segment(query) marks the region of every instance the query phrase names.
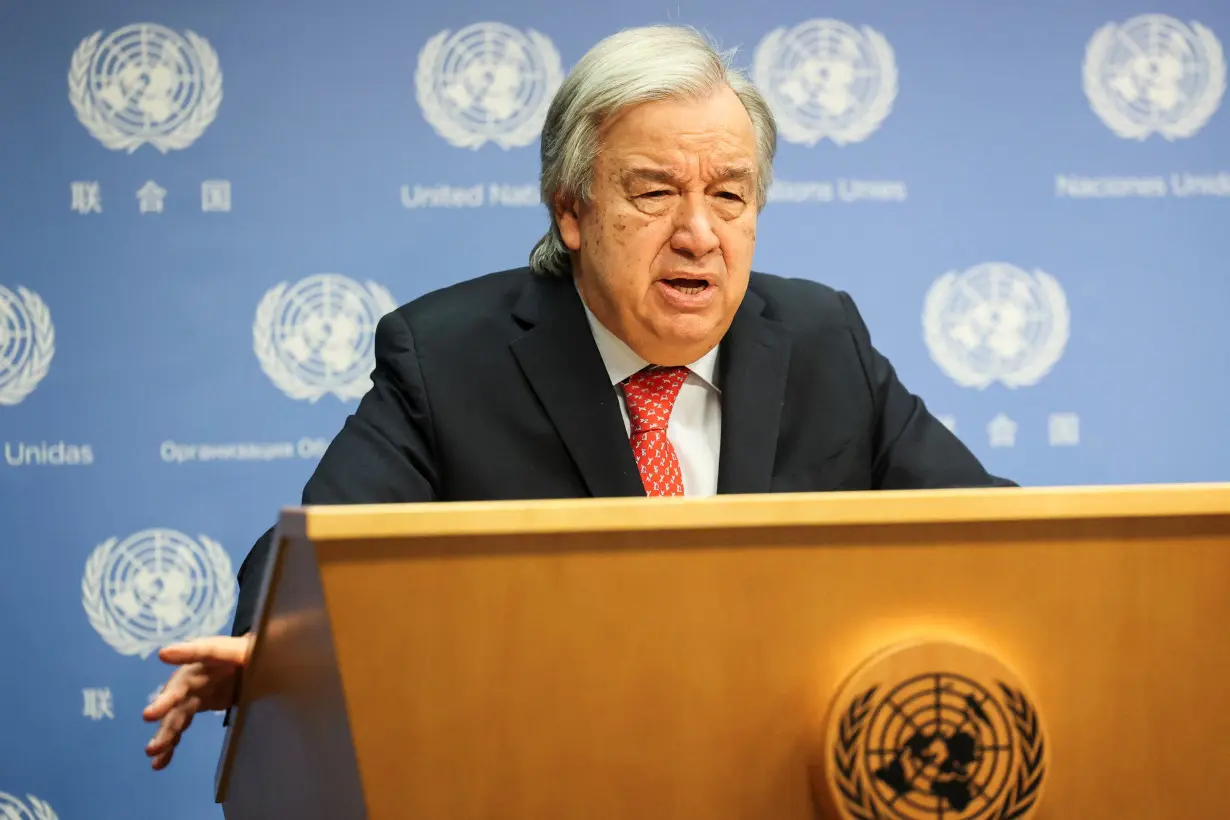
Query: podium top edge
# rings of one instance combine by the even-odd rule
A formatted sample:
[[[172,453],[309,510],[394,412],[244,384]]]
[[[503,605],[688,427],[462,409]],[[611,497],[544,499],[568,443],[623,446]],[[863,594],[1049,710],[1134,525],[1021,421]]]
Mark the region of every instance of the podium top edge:
[[[864,526],[1124,518],[1230,516],[1230,483],[1158,484],[835,492],[749,495],[720,495],[701,498],[611,498],[314,506],[283,508],[280,525],[286,534],[300,534],[316,541],[411,537],[731,528]]]

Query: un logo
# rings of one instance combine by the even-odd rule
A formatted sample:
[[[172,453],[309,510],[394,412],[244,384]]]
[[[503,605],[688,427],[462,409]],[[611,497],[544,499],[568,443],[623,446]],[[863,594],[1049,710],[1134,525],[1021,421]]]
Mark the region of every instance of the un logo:
[[[375,327],[384,315],[395,310],[397,305],[388,291],[372,281],[364,285],[334,272],[310,276],[294,284],[282,283],[269,290],[259,304],[253,326],[254,352],[263,370],[273,383],[290,398],[314,403],[330,392],[342,401],[361,398],[372,386],[370,375],[374,365]]]
[[[7,820],[58,820],[57,816],[48,803],[39,799],[33,795],[27,794],[27,800],[24,802],[9,794],[0,791],[0,818]]]
[[[451,34],[447,29],[432,37],[420,51],[416,73],[416,98],[425,118],[440,136],[453,145],[476,150],[489,140],[506,149],[529,144],[541,131],[551,99],[562,83],[564,74],[559,54],[548,38],[534,30],[520,31],[499,22],[476,23]]]
[[[119,653],[144,658],[169,643],[215,634],[226,624],[235,600],[237,584],[232,572],[231,561],[219,543],[201,535],[197,541],[172,529],[148,529],[121,539],[113,537],[96,547],[88,559],[82,581],[82,602],[89,621],[102,638]]]
[[[55,331],[47,306],[37,294],[23,287],[18,287],[16,293],[0,284],[0,405],[14,405],[21,402],[47,374],[55,351]]]
[[[1093,110],[1109,129],[1124,139],[1143,140],[1155,132],[1170,141],[1191,136],[1201,129],[1219,106],[1226,87],[1227,70],[1220,42],[1210,30],[1194,21],[1190,28],[1172,17],[1148,13],[1130,19],[1121,25],[1106,24],[1093,35],[1087,46],[1083,70],[1084,91]]]
[[[143,23],[123,27],[104,39],[100,30],[82,40],[73,55],[68,77],[70,100],[82,125],[107,148],[131,153],[147,142],[163,153],[189,147],[215,119],[222,97],[222,76],[217,55],[206,39],[188,30],[183,36],[159,24]]]
[[[881,654],[859,671],[841,693],[830,717],[827,736],[826,795],[843,817],[861,820],[997,820],[1030,818],[1037,809],[1050,756],[1037,710],[1011,672],[993,658],[962,645],[938,642],[906,646]]]
[[[997,380],[1009,388],[1033,385],[1060,359],[1069,337],[1070,318],[1066,297],[1056,279],[1038,269],[1031,274],[1007,263],[983,263],[960,273],[951,270],[934,281],[925,298],[922,318],[925,341],[934,362],[959,385],[983,389]]]
[[[754,52],[752,77],[772,106],[783,139],[811,147],[826,137],[838,145],[862,141],[875,131],[890,112],[898,91],[898,76],[893,50],[883,35],[867,26],[857,29],[839,20],[813,19],[791,28],[778,28],[764,37]]]

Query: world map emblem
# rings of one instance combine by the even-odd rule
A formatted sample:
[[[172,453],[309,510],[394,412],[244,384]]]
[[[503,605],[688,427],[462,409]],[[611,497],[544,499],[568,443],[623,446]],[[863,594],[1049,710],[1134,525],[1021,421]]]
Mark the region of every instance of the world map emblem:
[[[1038,269],[1030,273],[1008,263],[988,262],[961,272],[950,271],[937,278],[926,294],[922,315],[924,338],[933,361],[958,385],[983,389],[997,381],[1012,389],[1035,384],[1052,369],[1062,355],[1070,335],[1070,317],[1066,295],[1055,278]]]
[[[258,306],[253,326],[254,351],[262,369],[274,385],[292,399],[314,402],[331,393],[343,401],[361,398],[372,386],[370,375],[375,365],[375,330],[380,319],[398,307],[388,290],[373,281],[363,284],[337,273],[319,273],[292,284],[284,282],[268,290]]]
[[[20,286],[14,291],[0,284],[0,405],[16,405],[25,399],[48,373],[55,351],[55,329],[47,306],[37,293]]]
[[[188,147],[197,140],[215,119],[222,99],[222,75],[217,54],[205,38],[189,30],[182,34],[155,23],[134,23],[106,35],[100,30],[83,39],[73,54],[68,75],[69,99],[83,127],[108,149],[132,153],[147,142],[163,154]]]
[[[850,678],[835,702],[826,733],[825,796],[843,817],[858,820],[1022,820],[1035,816],[1049,764],[1049,749],[1038,709],[1012,671],[987,653],[950,641],[930,641],[894,647],[872,658]]]
[[[48,803],[33,795],[25,795],[27,800],[23,801],[14,796],[4,792],[0,792],[0,817],[4,820],[58,820],[57,815]]]
[[[82,604],[89,621],[101,637],[119,653],[144,658],[169,643],[216,634],[228,622],[238,589],[229,557],[219,543],[203,535],[196,539],[173,529],[157,528],[140,531],[124,538],[112,537],[97,546],[88,558],[82,580]]]
[[[1170,141],[1191,137],[1203,127],[1220,106],[1227,84],[1227,68],[1221,43],[1211,30],[1195,21],[1189,26],[1174,18],[1154,13],[1133,17],[1122,24],[1108,23],[1094,34],[1087,45],[1083,69],[1083,87],[1092,109],[1109,129],[1124,139],[1143,140],[1155,133]]]
[[[795,26],[775,29],[763,38],[755,49],[751,76],[772,107],[783,139],[811,147],[827,137],[839,146],[862,141],[878,129],[891,110],[898,92],[898,73],[893,50],[883,34],[867,26],[858,29],[840,20],[814,19]]]
[[[453,32],[445,30],[430,38],[420,52],[415,76],[416,98],[426,120],[442,138],[455,146],[476,150],[490,140],[505,149],[528,145],[541,132],[551,100],[565,77],[559,54],[548,38],[533,29],[522,31],[498,22],[479,22]]]

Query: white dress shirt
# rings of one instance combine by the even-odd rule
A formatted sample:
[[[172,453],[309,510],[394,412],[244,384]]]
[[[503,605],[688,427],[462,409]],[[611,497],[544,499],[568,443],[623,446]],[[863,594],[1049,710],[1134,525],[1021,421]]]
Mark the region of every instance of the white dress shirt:
[[[718,350],[716,346],[705,355],[688,366],[690,372],[681,388],[668,422],[667,437],[674,448],[679,462],[686,496],[710,496],[716,494],[720,445],[721,417],[720,391],[716,381],[716,367]],[[597,320],[593,313],[585,306],[586,315],[599,351],[619,402],[626,432],[630,436],[631,428],[626,399],[621,382],[649,364]]]

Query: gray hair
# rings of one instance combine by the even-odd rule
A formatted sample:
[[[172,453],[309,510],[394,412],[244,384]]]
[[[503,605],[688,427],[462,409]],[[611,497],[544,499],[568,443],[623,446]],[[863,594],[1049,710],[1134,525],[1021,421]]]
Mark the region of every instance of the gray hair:
[[[564,276],[571,274],[570,253],[561,236],[553,213],[557,195],[584,202],[589,198],[594,163],[598,152],[598,133],[603,121],[630,106],[663,99],[697,99],[728,85],[742,102],[751,119],[756,136],[757,166],[757,209],[764,207],[772,177],[772,164],[776,149],[776,125],[768,104],[750,80],[731,64],[736,50],[721,52],[698,31],[690,27],[658,25],[625,30],[602,40],[583,56],[557,91],[548,110],[541,136],[541,198],[548,210],[551,226],[531,251],[529,262],[534,272]]]

